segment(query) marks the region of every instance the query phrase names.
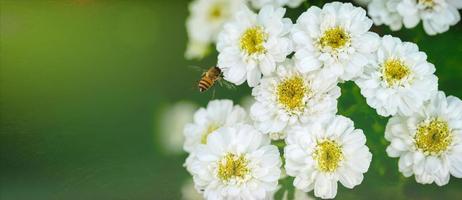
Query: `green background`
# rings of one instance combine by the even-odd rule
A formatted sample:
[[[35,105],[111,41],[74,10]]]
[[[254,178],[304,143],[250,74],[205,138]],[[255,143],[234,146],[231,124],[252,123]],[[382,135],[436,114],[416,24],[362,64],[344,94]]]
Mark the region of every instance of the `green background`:
[[[187,7],[188,1],[128,1],[74,0],[49,1],[0,0],[0,148],[1,152],[0,171],[0,200],[47,199],[180,199],[180,187],[189,176],[182,166],[186,154],[176,156],[162,153],[162,141],[157,140],[159,111],[178,100],[191,100],[202,106],[212,99],[211,93],[199,94],[194,85],[200,74],[187,68],[188,65],[212,66],[217,61],[215,52],[202,61],[186,61],[183,56],[187,39],[184,25],[188,12]],[[349,82],[342,85],[342,95],[339,105],[340,114],[353,118],[357,127],[364,129],[368,139],[367,143],[374,156],[370,169],[361,185],[350,191],[339,185],[338,199],[448,199],[462,196],[462,180],[451,177],[450,183],[443,187],[416,184],[414,178],[404,178],[397,170],[397,159],[386,157],[385,148],[388,144],[382,137],[387,118],[378,117],[366,104],[357,87]],[[412,30],[405,29],[392,34],[408,41],[415,41],[428,56],[428,60],[436,65],[440,91],[462,98],[462,27],[460,22],[446,33],[431,37],[426,35],[420,26]],[[237,101],[251,92],[245,85],[233,91],[217,88],[215,98],[230,98]],[[288,15],[294,20],[304,9],[290,9]],[[382,35],[390,32],[383,26],[372,29]]]

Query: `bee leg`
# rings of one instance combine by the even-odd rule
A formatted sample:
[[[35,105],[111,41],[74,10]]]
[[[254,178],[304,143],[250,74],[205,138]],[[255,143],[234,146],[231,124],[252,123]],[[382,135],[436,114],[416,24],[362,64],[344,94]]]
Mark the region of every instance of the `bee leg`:
[[[215,97],[215,93],[216,89],[214,88],[213,87],[212,98],[213,100]]]

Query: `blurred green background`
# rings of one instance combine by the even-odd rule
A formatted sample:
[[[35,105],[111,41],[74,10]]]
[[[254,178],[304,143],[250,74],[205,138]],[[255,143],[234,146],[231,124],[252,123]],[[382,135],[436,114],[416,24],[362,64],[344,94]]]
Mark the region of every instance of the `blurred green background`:
[[[189,177],[182,164],[186,155],[165,154],[162,150],[162,141],[158,139],[159,111],[180,100],[192,100],[203,107],[212,97],[211,93],[199,94],[194,85],[200,74],[187,68],[188,65],[213,66],[216,61],[216,52],[201,61],[186,61],[183,56],[187,39],[184,23],[188,13],[186,0],[156,1],[125,0],[117,1],[87,0],[34,1],[17,0],[0,0],[0,154],[0,200],[49,199],[181,199],[180,188]],[[450,183],[443,187],[416,184],[414,178],[404,178],[397,170],[397,159],[386,157],[385,148],[388,144],[382,137],[387,118],[378,117],[366,104],[357,87],[349,82],[342,85],[342,96],[339,102],[339,112],[352,118],[358,127],[364,129],[368,139],[367,143],[374,156],[371,167],[362,184],[352,191],[339,186],[338,199],[448,199],[462,196],[462,180],[451,177]],[[428,55],[429,61],[436,65],[440,89],[451,95],[462,97],[462,27],[460,23],[443,34],[431,37],[425,35],[421,27],[411,30],[402,30],[393,34],[405,40],[416,42]],[[244,96],[250,94],[250,89],[244,85],[233,91],[217,88],[215,98],[230,98],[238,102]],[[288,10],[288,15],[294,20],[304,9]],[[373,29],[382,35],[390,32],[384,26]]]

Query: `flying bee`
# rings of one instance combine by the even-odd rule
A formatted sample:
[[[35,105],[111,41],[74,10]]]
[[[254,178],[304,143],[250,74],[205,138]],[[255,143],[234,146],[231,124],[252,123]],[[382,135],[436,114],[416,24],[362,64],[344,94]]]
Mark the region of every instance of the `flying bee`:
[[[223,74],[220,68],[214,66],[203,72],[201,78],[198,83],[198,88],[200,92],[204,92],[211,88],[212,87],[217,83],[224,87],[231,89],[232,89],[236,86],[231,83],[223,79]],[[200,69],[203,71],[203,69],[199,68]]]
[[[198,87],[200,92],[204,92],[206,91],[214,85],[216,81],[222,79],[222,73],[219,67],[214,66],[210,68],[205,72],[203,73],[201,78],[198,83]]]

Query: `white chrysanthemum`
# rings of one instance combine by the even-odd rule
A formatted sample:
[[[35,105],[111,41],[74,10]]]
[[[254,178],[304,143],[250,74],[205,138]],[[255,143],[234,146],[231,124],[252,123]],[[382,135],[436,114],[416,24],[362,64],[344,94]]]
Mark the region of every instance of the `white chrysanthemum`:
[[[385,138],[392,143],[387,147],[387,152],[390,157],[399,157],[399,170],[405,177],[409,177],[414,174],[417,182],[424,184],[430,184],[434,182],[440,186],[447,184],[451,175],[458,178],[462,178],[462,101],[456,97],[450,96],[446,98],[444,92],[438,92],[433,98],[422,107],[419,111],[408,117],[400,116],[392,117],[387,124],[385,132]]]
[[[380,25],[384,24],[390,27],[391,30],[396,31],[401,29],[402,27],[402,18],[400,14],[399,14],[397,10],[397,5],[403,0],[372,0],[368,5],[368,14],[372,19],[373,20],[375,25]]]
[[[197,188],[202,191],[206,199],[268,199],[276,190],[281,171],[280,169],[281,165],[280,155],[276,146],[270,145],[270,140],[265,136],[249,125],[240,124],[235,126],[220,128],[213,134],[209,136],[207,144],[199,147],[194,161],[191,170]]]
[[[194,186],[194,184],[193,180],[189,179],[183,185],[181,189],[181,193],[182,195],[181,199],[184,200],[202,200],[204,199],[202,195],[198,192]]]
[[[366,138],[361,129],[354,129],[354,123],[349,119],[342,116],[334,116],[330,119],[321,121],[314,123],[306,124],[290,129],[288,138],[286,139],[287,145],[284,150],[284,155],[286,160],[285,168],[288,175],[295,177],[294,182],[294,186],[299,189],[306,192],[313,190],[316,197],[327,198],[335,198],[337,191],[337,182],[350,189],[361,183],[363,179],[363,173],[367,172],[371,161],[372,155],[366,145]]]
[[[376,109],[378,114],[385,116],[398,114],[405,115],[409,115],[413,112],[418,110],[422,106],[423,102],[431,98],[437,91],[437,77],[434,75],[435,69],[434,65],[426,61],[427,57],[424,52],[420,52],[416,44],[408,42],[403,42],[398,38],[387,35],[382,38],[381,44],[377,51],[374,55],[377,62],[366,66],[363,76],[356,80],[357,85],[361,88],[361,94],[366,98],[368,105]]]
[[[241,101],[240,105],[247,111],[249,111],[252,105],[256,102],[254,97],[252,96],[245,96]],[[286,133],[284,132],[270,132],[269,134],[269,138],[272,140],[281,140],[286,138]]]
[[[249,111],[252,105],[256,102],[254,97],[252,96],[245,96],[245,97],[241,99],[240,104],[246,111]],[[269,134],[269,138],[272,140],[281,140],[286,138],[286,133],[284,132],[270,132]]]
[[[247,0],[249,1],[251,6],[256,9],[260,9],[267,5],[270,5],[276,7],[280,7],[287,6],[291,8],[295,8],[299,6],[301,6],[299,5],[305,1],[303,0]]]
[[[202,144],[206,144],[208,136],[216,130],[221,127],[233,125],[240,123],[244,123],[248,122],[248,117],[246,112],[243,108],[238,105],[233,105],[233,102],[230,100],[213,100],[208,103],[207,108],[200,108],[194,115],[194,119],[193,123],[187,124],[184,129],[185,141],[184,146],[184,150],[189,153],[193,152],[198,145]]]
[[[302,74],[293,65],[293,61],[289,60],[279,65],[277,71],[271,76],[264,77],[259,85],[252,90],[252,95],[256,98],[256,102],[251,108],[251,116],[257,128],[264,133],[284,133],[285,129],[300,122],[305,122],[334,114],[337,112],[337,99],[340,95],[340,89],[337,85],[336,79],[332,78],[326,78],[316,73]]]
[[[226,23],[223,30],[220,34],[217,44],[217,50],[219,51],[218,60],[218,65],[222,70],[224,75],[224,79],[233,83],[239,85],[247,80],[248,85],[252,87],[256,86],[259,82],[262,74],[266,76],[271,74],[276,69],[276,63],[284,61],[287,55],[291,53],[291,44],[288,35],[292,24],[289,18],[283,18],[286,9],[280,8],[274,8],[270,6],[265,6],[257,15],[244,6],[236,14],[233,21]]]
[[[355,7],[350,3],[333,2],[325,4],[321,11],[319,7],[312,6],[298,18],[291,35],[294,41],[295,55],[295,60],[300,71],[304,72],[308,72],[321,69],[323,73],[333,76],[338,77],[342,80],[351,80],[362,73],[363,67],[368,63],[370,53],[375,49],[378,44],[379,38],[377,34],[368,31],[372,25],[372,21],[366,15],[366,11],[359,7]]]
[[[427,34],[432,35],[445,32],[450,29],[448,27],[455,25],[460,19],[460,17],[458,9],[462,8],[462,0],[402,0],[397,6],[397,10],[403,18],[403,23],[406,28],[413,28],[422,20],[424,29]]]
[[[216,41],[217,35],[224,23],[230,19],[235,11],[244,3],[242,0],[195,0],[189,5],[190,15],[186,21],[186,25],[189,41],[185,55],[187,59],[200,58],[205,56],[209,50],[210,44]]]
[[[173,105],[168,107],[165,111],[163,111],[161,116],[159,125],[160,129],[160,140],[164,149],[169,153],[178,153],[182,152],[183,148],[184,139],[183,130],[186,124],[193,121],[193,115],[197,107],[196,105],[190,102],[178,102]]]

